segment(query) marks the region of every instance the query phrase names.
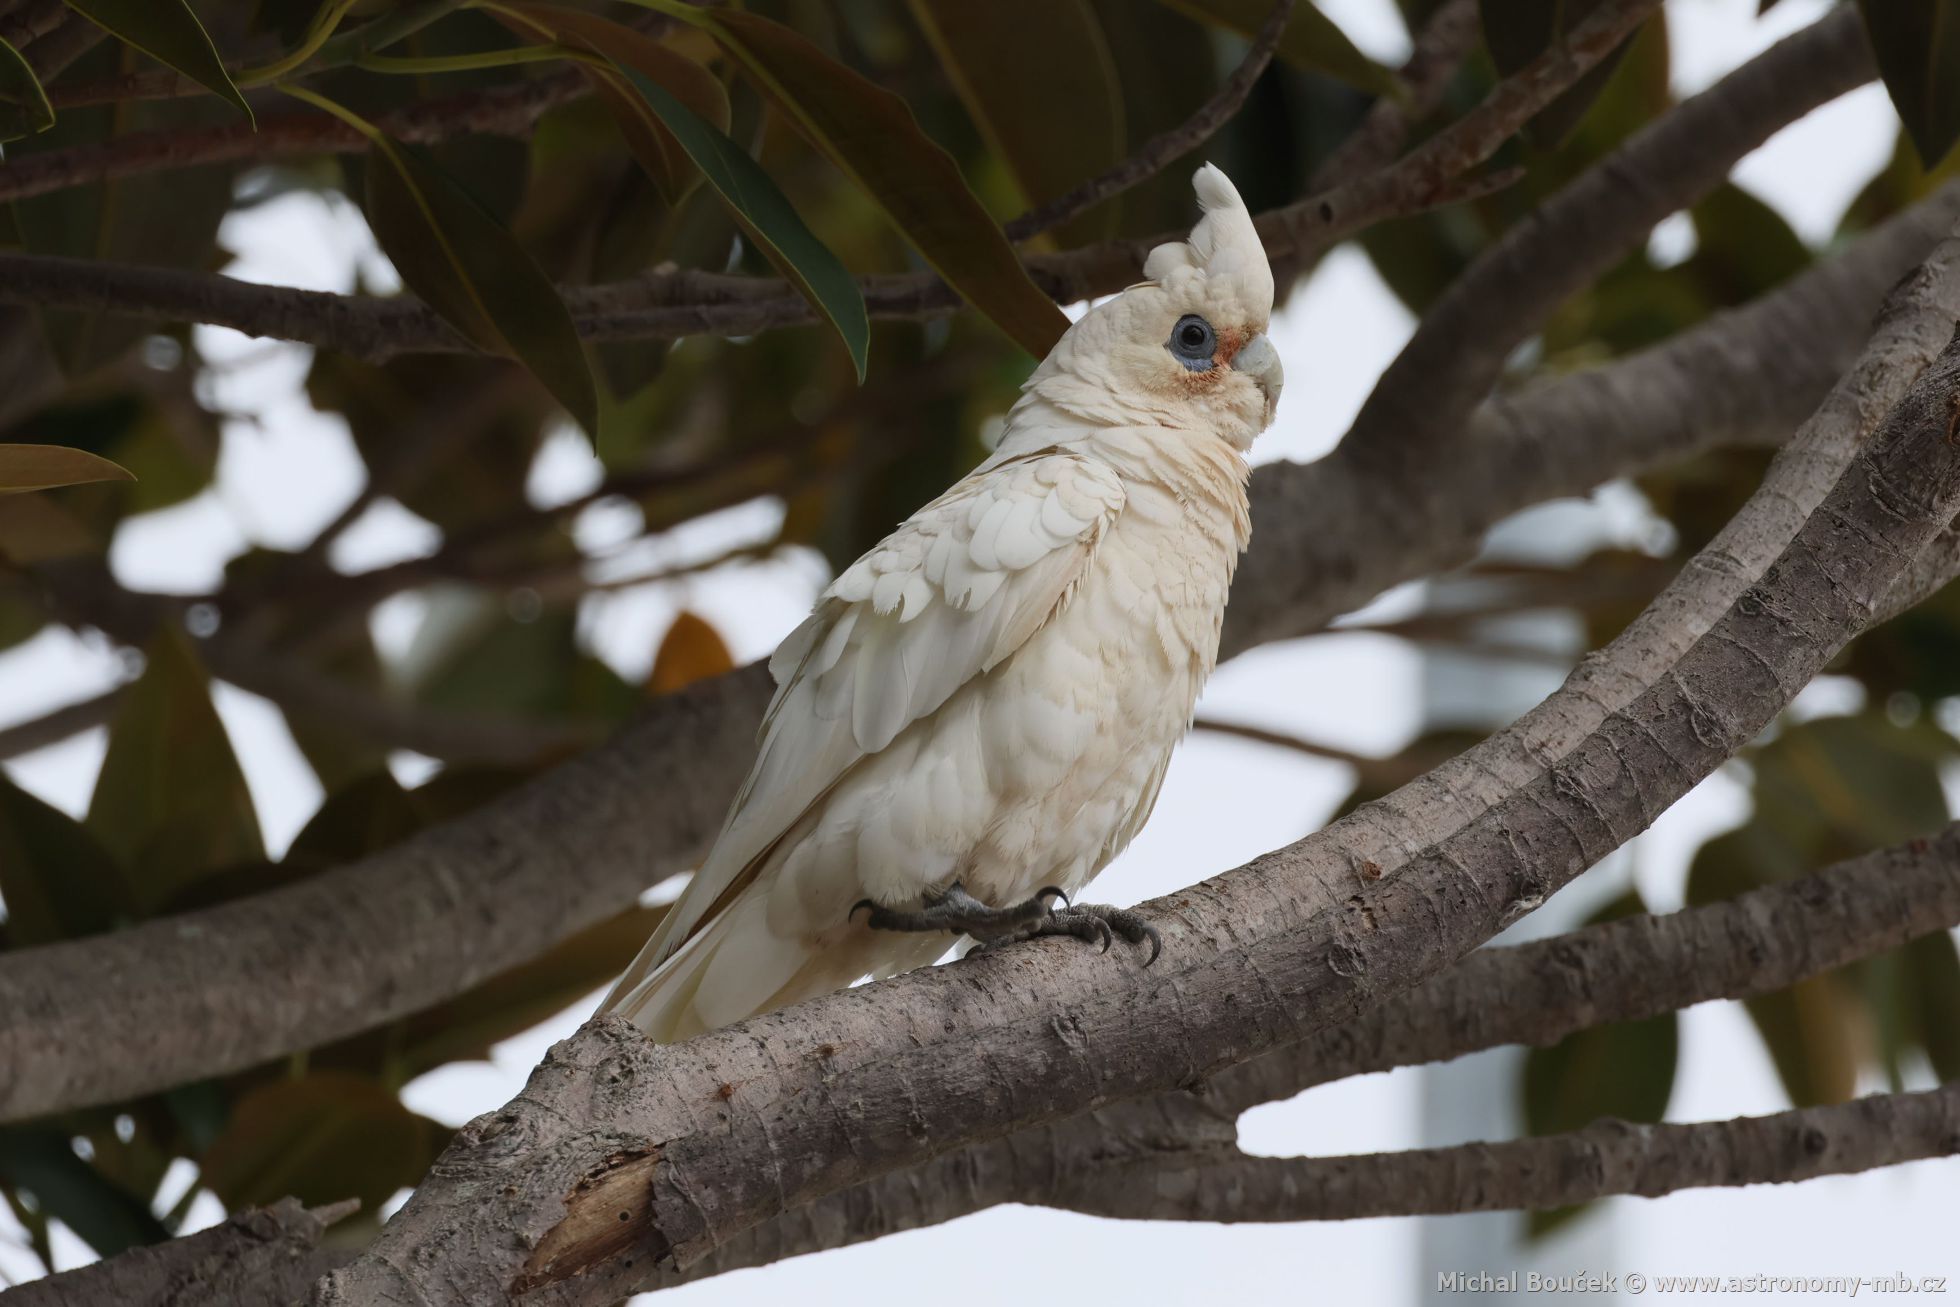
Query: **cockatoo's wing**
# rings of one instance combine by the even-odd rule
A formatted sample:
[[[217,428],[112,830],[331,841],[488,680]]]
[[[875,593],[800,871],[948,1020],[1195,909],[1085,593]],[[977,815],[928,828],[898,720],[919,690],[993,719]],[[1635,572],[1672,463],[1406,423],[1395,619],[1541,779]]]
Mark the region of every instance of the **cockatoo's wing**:
[[[1118,475],[1106,465],[1053,447],[988,463],[913,516],[832,582],[807,620],[786,638],[769,663],[778,688],[761,728],[759,754],[706,861],[600,1010],[627,1005],[655,969],[752,878],[773,845],[861,758],[886,748],[907,725],[938,710],[960,687],[1000,664],[1048,620],[1065,600],[1125,497]]]

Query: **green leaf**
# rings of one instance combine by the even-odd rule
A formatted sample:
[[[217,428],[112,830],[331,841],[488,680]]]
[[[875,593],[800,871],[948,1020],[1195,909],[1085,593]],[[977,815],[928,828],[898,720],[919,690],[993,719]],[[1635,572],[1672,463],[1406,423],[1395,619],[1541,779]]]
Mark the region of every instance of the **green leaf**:
[[[206,87],[238,108],[252,122],[252,111],[231,79],[207,32],[185,0],[67,0],[69,6],[129,45]]]
[[[965,0],[910,0],[911,10],[946,69],[953,86],[992,151],[1008,169],[1028,206],[1047,203],[1117,162],[1124,155],[1126,140],[1122,90],[1101,22],[1087,0],[1000,0],[980,6]],[[1118,208],[1107,204],[1096,222],[1065,224],[1061,233],[1083,241],[1107,236]],[[1029,95],[1030,86],[1043,88],[1041,95]]]
[[[0,39],[0,141],[11,141],[48,128],[55,122],[55,115],[44,91],[28,62],[12,44]]]
[[[296,836],[282,861],[311,869],[322,869],[350,862],[399,842],[419,830],[426,822],[410,793],[402,788],[389,771],[382,770],[361,778],[330,795]]]
[[[632,0],[638,4],[705,29],[736,57],[760,89],[795,121],[807,138],[883,209],[895,225],[947,282],[1033,357],[1043,358],[1069,325],[1064,314],[1030,278],[1002,232],[970,190],[951,156],[923,133],[907,105],[895,95],[824,55],[818,48],[782,24],[731,9],[699,9],[680,0]]]
[[[636,68],[619,66],[626,79],[699,169],[730,212],[768,258],[835,327],[850,356],[860,382],[866,374],[869,343],[869,321],[862,294],[850,272],[810,230],[765,172],[728,136],[688,109],[678,98]]]
[[[600,422],[596,388],[571,315],[553,285],[519,242],[457,182],[418,152],[396,142],[344,107],[310,92],[288,87],[288,93],[340,117],[368,137],[380,158],[367,167],[366,213],[377,240],[409,287],[463,335],[484,350],[517,358],[535,375],[597,444]]]
[[[87,814],[87,829],[126,866],[146,912],[172,900],[204,873],[230,865],[263,860],[264,848],[251,797],[224,727],[210,700],[206,675],[189,640],[180,630],[166,626],[147,647],[145,671],[123,694],[109,732],[108,747]]]
[[[0,1184],[32,1194],[42,1215],[58,1218],[105,1259],[134,1247],[163,1242],[172,1234],[154,1215],[142,1199],[112,1182],[76,1154],[68,1133],[45,1126],[17,1126],[0,1129]]]
[[[1276,56],[1295,67],[1329,76],[1364,91],[1399,99],[1404,92],[1395,74],[1361,52],[1338,25],[1309,0],[1296,4],[1276,51]],[[1272,0],[1164,0],[1172,8],[1204,22],[1225,26],[1248,37],[1257,32],[1272,11]]]
[[[108,481],[134,481],[132,474],[114,462],[82,450],[53,445],[0,443],[0,495],[71,485]]]
[[[0,898],[6,906],[4,933],[7,947],[33,946],[104,932],[134,914],[134,905],[120,867],[81,824],[18,787],[0,773]]]
[[[1602,1026],[1580,1031],[1552,1046],[1529,1050],[1523,1069],[1522,1092],[1526,1129],[1535,1136],[1575,1131],[1602,1117],[1649,1123],[1661,1121],[1671,1097],[1678,1057],[1677,1016],[1670,1013],[1645,1020]],[[1586,925],[1644,913],[1647,909],[1636,891],[1629,891],[1590,916]],[[1534,1236],[1550,1231],[1585,1209],[1580,1206],[1531,1213],[1530,1229]]]
[[[1526,66],[1584,21],[1603,0],[1479,0],[1485,44],[1500,75],[1508,77]],[[1630,40],[1616,48],[1532,119],[1526,131],[1538,144],[1553,148],[1569,136],[1609,82],[1615,67],[1630,46]]]
[[[726,89],[712,72],[654,38],[597,15],[552,4],[520,4],[511,7],[523,21],[512,26],[549,37],[569,47],[589,50],[621,66],[635,70],[667,90],[690,111],[722,134],[730,129],[731,115]],[[671,205],[678,202],[698,174],[689,155],[662,120],[616,71],[587,64],[581,68],[614,118],[631,149]]]
[[[1960,0],[1859,0],[1859,7],[1885,85],[1923,164],[1930,169],[1942,160],[1960,137]]]
[[[1718,306],[1730,306],[1753,300],[1809,266],[1813,255],[1788,222],[1771,206],[1732,183],[1724,183],[1697,202],[1690,211],[1697,235],[1697,249],[1687,266]]]
[[[232,1209],[263,1205],[290,1194],[310,1206],[355,1197],[371,1212],[399,1189],[419,1182],[451,1133],[447,1128],[406,1108],[387,1087],[370,1077],[326,1069],[262,1085],[240,1098],[225,1128],[201,1159],[201,1180]]]

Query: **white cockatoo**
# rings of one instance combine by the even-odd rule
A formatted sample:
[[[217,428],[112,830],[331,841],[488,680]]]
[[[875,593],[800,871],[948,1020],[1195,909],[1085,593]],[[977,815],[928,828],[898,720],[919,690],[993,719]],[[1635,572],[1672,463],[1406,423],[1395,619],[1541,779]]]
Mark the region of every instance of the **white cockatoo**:
[[[1283,371],[1266,334],[1274,280],[1248,210],[1225,173],[1207,164],[1193,179],[1203,216],[1188,239],[1153,249],[1142,281],[1085,313],[1029,378],[992,456],[840,574],[769,662],[777,689],[760,732],[759,755],[703,865],[603,1005],[666,1043],[835,989],[932,962],[961,933],[984,947],[1049,933],[1159,947],[1156,932],[1132,912],[1068,903],[1131,839],[1145,821],[1216,656],[1229,583],[1249,536],[1246,451],[1273,417]]]

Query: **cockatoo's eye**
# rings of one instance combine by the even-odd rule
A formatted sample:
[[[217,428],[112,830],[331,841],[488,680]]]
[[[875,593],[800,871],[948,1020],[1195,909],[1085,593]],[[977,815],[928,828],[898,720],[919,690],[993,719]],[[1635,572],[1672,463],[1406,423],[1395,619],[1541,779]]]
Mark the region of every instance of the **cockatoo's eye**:
[[[1187,369],[1196,372],[1206,371],[1213,366],[1213,357],[1217,344],[1216,335],[1211,325],[1202,316],[1186,315],[1178,320],[1166,345],[1169,352]]]

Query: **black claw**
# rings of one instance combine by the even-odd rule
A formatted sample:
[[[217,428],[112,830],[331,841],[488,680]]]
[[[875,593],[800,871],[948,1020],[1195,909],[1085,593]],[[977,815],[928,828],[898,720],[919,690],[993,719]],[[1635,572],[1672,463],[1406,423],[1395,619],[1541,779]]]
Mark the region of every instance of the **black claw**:
[[[1144,964],[1145,969],[1149,967],[1160,957],[1162,949],[1161,934],[1154,928],[1146,926],[1147,938],[1151,947],[1150,955]]]
[[[1032,897],[1034,901],[1039,902],[1050,896],[1060,901],[1064,908],[1072,907],[1072,903],[1067,893],[1059,887],[1048,886],[1037,890]]]
[[[860,900],[852,905],[847,915],[847,923],[854,921],[856,913],[863,908],[875,913],[878,905],[872,900],[867,898]]]

